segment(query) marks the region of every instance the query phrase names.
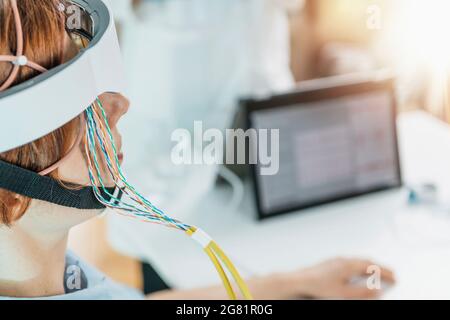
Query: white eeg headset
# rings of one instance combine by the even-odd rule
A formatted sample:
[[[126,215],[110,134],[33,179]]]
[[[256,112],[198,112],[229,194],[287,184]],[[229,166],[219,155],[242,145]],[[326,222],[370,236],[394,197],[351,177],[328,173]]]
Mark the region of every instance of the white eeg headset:
[[[20,84],[0,93],[0,153],[8,151],[31,142],[44,136],[59,128],[82,113],[101,94],[107,92],[123,92],[125,88],[121,56],[112,13],[108,6],[102,0],[69,0],[70,4],[76,6],[81,21],[79,29],[69,31],[90,39],[87,47],[82,49],[73,59],[30,80]],[[27,61],[25,56],[17,56],[17,60],[12,62],[23,66]]]

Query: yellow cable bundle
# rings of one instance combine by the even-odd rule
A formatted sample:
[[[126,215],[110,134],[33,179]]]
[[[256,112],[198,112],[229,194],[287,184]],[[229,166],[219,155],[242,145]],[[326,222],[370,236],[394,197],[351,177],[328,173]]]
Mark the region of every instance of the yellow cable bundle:
[[[112,132],[109,126],[106,112],[99,98],[85,111],[86,127],[85,147],[89,170],[89,175],[94,193],[98,200],[107,207],[111,208],[122,214],[133,217],[145,222],[160,224],[185,232],[194,240],[201,245],[212,262],[222,280],[230,299],[234,300],[238,298],[228,277],[226,270],[231,274],[244,298],[248,300],[252,299],[249,289],[233,264],[220,247],[202,230],[183,223],[168,216],[140,194],[127,180],[122,170]],[[109,191],[105,188],[100,162],[108,168],[107,172],[115,182],[115,186],[121,190],[125,199],[111,195],[111,199],[105,199],[102,193],[109,195]]]
[[[220,277],[230,299],[235,301],[238,298],[224,269],[224,266],[232,276],[238,287],[244,299],[249,300],[253,299],[249,289],[245,282],[231,261],[217,243],[210,238],[206,233],[199,229],[193,228],[186,232],[192,238],[201,245],[215,267]]]

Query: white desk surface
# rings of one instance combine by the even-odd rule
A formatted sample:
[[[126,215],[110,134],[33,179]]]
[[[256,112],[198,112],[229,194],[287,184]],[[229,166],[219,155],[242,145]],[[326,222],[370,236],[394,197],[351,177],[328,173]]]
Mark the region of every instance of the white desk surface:
[[[195,213],[191,214],[187,222],[198,226],[207,231],[225,249],[244,276],[260,275],[306,267],[330,258],[338,256],[369,258],[394,269],[399,283],[386,294],[384,298],[407,299],[450,299],[450,214],[434,211],[429,208],[411,207],[407,205],[407,195],[404,189],[378,193],[286,215],[260,222],[256,220],[253,196],[249,187],[244,201],[238,210],[231,211],[227,209],[227,202],[230,196],[230,189],[223,187],[211,191]],[[150,225],[115,215],[109,215],[110,240],[114,247],[122,253],[149,261],[167,282],[177,288],[189,288],[219,283],[218,276],[201,248],[182,233],[157,226]],[[413,112],[399,116],[399,140],[404,180],[406,185],[431,182],[437,184],[442,195],[450,197],[450,127],[422,112]]]

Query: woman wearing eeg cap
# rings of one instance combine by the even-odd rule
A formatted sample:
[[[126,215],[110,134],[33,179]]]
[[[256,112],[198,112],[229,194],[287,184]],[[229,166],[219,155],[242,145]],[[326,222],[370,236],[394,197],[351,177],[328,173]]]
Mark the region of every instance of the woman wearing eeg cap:
[[[141,299],[146,297],[134,290],[114,283],[67,251],[67,238],[71,228],[96,216],[103,211],[101,204],[93,197],[89,172],[84,123],[84,116],[80,115],[52,132],[31,142],[0,153],[0,267],[0,299],[22,298],[73,299]],[[79,52],[74,39],[66,30],[65,16],[60,9],[60,2],[52,0],[0,0],[0,99],[8,99],[8,94],[28,81],[53,70],[59,66],[72,60]],[[336,259],[308,269],[249,280],[248,285],[256,299],[321,298],[374,298],[379,292],[349,283],[352,278],[364,275],[368,266],[372,265],[371,261]],[[116,123],[128,112],[129,102],[121,94],[105,93],[100,96],[99,101],[103,107],[117,148],[117,160],[122,162],[121,139]],[[193,290],[160,292],[148,297],[152,299],[226,299],[226,293],[220,286]],[[25,115],[29,119],[36,119],[34,112],[39,113],[44,106],[34,105],[31,100],[30,113]],[[393,282],[392,272],[381,268],[383,280]],[[108,187],[114,187],[114,181],[105,174],[103,182]],[[61,102],[58,108],[65,108],[65,97],[60,96]],[[0,109],[1,114],[8,115],[7,111]],[[13,139],[2,134],[1,139]],[[102,170],[106,170],[106,165],[101,163]],[[11,132],[12,136],[20,132]],[[28,188],[22,188],[26,183]]]

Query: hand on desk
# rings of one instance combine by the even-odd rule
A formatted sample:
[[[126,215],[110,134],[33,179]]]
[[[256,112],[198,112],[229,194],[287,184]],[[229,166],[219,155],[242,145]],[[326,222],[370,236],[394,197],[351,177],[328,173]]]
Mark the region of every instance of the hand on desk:
[[[383,292],[380,290],[372,290],[367,286],[365,281],[362,283],[355,283],[355,279],[363,279],[373,275],[370,270],[374,265],[379,272],[380,282],[391,284],[395,282],[393,273],[389,270],[367,260],[349,259],[337,258],[339,259],[330,260],[312,267],[298,271],[251,279],[247,282],[252,293],[255,299],[260,300],[299,299],[303,298],[324,299],[373,299],[378,297]],[[206,299],[219,300],[227,299],[226,293],[222,287],[218,286],[216,287],[204,288],[189,290],[172,290],[156,293],[147,298],[151,299],[184,300]]]
[[[291,278],[293,283],[297,282],[298,297],[308,297],[320,299],[338,298],[345,299],[373,299],[377,298],[383,293],[382,288],[375,288],[371,287],[366,283],[369,278],[369,284],[375,285],[382,284],[394,285],[395,280],[393,272],[368,260],[349,259],[337,258],[339,259],[330,260],[310,268],[286,275]],[[358,279],[362,281],[352,281]]]

